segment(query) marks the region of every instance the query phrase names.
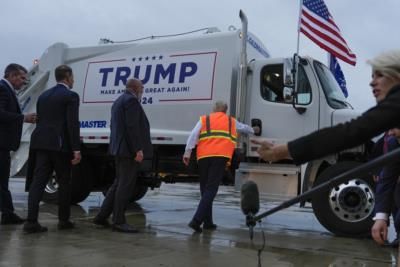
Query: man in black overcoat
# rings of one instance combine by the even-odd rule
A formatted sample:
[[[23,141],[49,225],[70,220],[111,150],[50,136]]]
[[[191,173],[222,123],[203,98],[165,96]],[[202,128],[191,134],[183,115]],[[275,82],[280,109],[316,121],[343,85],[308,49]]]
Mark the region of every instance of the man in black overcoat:
[[[37,125],[31,136],[30,157],[33,156],[34,160],[30,159],[30,163],[34,165],[33,170],[33,178],[30,184],[28,199],[28,214],[27,221],[24,226],[24,233],[30,233],[44,232],[48,229],[38,223],[39,204],[43,195],[45,187],[54,171],[59,185],[58,202],[58,219],[59,217],[58,229],[62,230],[74,228],[74,223],[69,220],[70,216],[71,187],[70,183],[71,177],[71,166],[79,163],[81,158],[80,149],[79,101],[79,95],[75,92],[71,90],[73,86],[74,81],[72,69],[66,65],[60,65],[55,70],[55,76],[57,85],[47,90],[40,95],[37,102]]]
[[[113,214],[113,224],[112,229],[119,232],[132,233],[138,232],[137,228],[131,225],[126,222],[125,213],[126,208],[134,190],[137,179],[137,174],[140,164],[144,157],[148,158],[152,156],[152,148],[149,122],[140,102],[143,91],[143,86],[141,81],[137,79],[128,79],[126,85],[126,89],[124,93],[116,99],[113,104],[111,112],[110,139],[109,151],[115,158],[116,177],[103,202],[100,211],[94,220],[95,225],[106,226],[110,225],[107,220],[110,215]]]

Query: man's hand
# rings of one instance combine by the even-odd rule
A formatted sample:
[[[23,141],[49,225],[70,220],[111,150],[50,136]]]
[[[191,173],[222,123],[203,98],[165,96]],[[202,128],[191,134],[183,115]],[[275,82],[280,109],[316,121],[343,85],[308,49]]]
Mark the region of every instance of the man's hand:
[[[183,160],[182,158],[184,165],[188,166],[190,162],[191,152],[191,150],[189,149],[185,151],[183,156]]]
[[[265,141],[252,140],[252,143],[260,145],[260,146],[257,151],[257,152],[263,160],[271,162],[271,161],[274,162],[279,160],[291,158],[290,155],[287,144],[275,144],[271,142]]]
[[[141,150],[137,151],[136,154],[135,161],[139,162],[140,164],[143,160],[143,151]]]
[[[189,157],[184,155],[183,158],[183,162],[187,167],[189,165],[190,159],[190,155]]]
[[[72,165],[76,165],[80,163],[81,159],[81,155],[80,151],[74,151],[73,154],[73,159],[71,161]]]
[[[276,160],[275,157],[273,150],[274,144],[270,142],[266,141],[251,140],[252,143],[260,145],[260,146],[257,150],[257,152],[263,160],[268,161],[274,161]]]
[[[252,127],[255,135],[259,134],[261,130],[259,126],[254,126]]]
[[[24,117],[24,122],[29,123],[36,123],[37,118],[37,114],[35,113],[28,113],[30,114],[25,114]]]
[[[377,219],[374,224],[371,230],[372,238],[373,236],[374,241],[381,245],[383,245],[387,239],[388,231],[387,221],[383,219]]]

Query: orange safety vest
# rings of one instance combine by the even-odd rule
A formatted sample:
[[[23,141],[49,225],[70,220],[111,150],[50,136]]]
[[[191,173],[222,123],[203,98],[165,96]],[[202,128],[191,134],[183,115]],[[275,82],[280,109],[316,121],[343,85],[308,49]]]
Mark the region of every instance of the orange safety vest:
[[[197,148],[197,159],[208,157],[225,157],[231,160],[236,144],[237,135],[236,126],[236,120],[222,112],[216,112],[209,115],[200,116],[202,126],[199,137]]]

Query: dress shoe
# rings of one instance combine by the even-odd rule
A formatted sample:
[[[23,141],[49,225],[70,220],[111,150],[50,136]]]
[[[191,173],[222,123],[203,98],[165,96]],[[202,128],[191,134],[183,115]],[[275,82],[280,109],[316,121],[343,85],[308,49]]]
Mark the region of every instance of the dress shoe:
[[[114,231],[126,233],[138,233],[139,231],[138,229],[131,225],[124,223],[126,224],[113,224],[112,229]]]
[[[14,213],[5,213],[7,214],[2,213],[1,220],[1,224],[3,225],[20,224],[24,223],[25,221],[25,219],[23,219],[16,214]]]
[[[191,228],[197,233],[202,233],[202,227],[201,229],[200,224],[193,220],[187,225]]]
[[[107,219],[102,219],[95,217],[92,222],[97,226],[104,228],[108,228],[112,226],[111,225]]]
[[[68,220],[66,221],[59,221],[58,225],[57,226],[58,230],[66,230],[75,228],[75,223],[72,222]]]
[[[26,234],[39,233],[43,232],[47,232],[48,231],[47,227],[42,226],[37,222],[25,222],[24,226],[23,227],[23,232]]]
[[[208,230],[215,230],[217,229],[217,225],[213,223],[209,224],[203,224],[203,229]]]

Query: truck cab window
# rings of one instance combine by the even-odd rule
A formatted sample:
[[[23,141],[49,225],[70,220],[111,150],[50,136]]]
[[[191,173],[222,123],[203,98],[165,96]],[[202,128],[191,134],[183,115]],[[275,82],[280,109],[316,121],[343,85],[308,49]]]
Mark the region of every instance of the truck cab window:
[[[275,102],[284,103],[283,90],[284,89],[283,82],[283,64],[276,64],[274,65],[268,65],[262,68],[261,73],[261,86],[260,86],[262,98],[268,101]]]
[[[323,90],[329,106],[335,109],[342,109],[349,108],[344,95],[339,86],[332,73],[328,68],[318,61],[314,61],[314,67],[315,69]]]
[[[268,101],[282,103],[292,104],[293,99],[291,94],[286,92],[292,91],[292,88],[285,88],[283,82],[283,64],[276,64],[274,65],[268,65],[264,67],[261,72],[261,94],[262,98]],[[311,86],[303,66],[299,65],[298,73],[297,96],[296,104],[303,105],[308,105],[311,101]]]

